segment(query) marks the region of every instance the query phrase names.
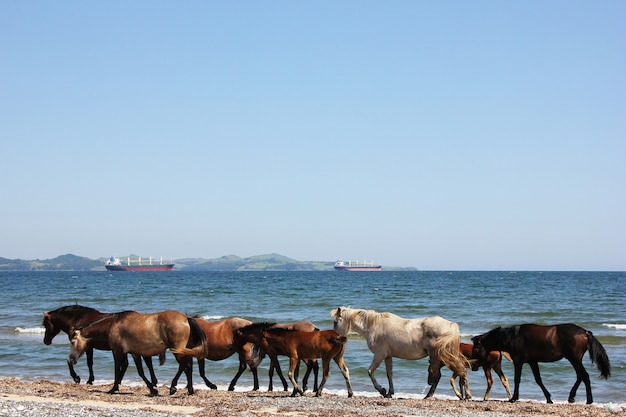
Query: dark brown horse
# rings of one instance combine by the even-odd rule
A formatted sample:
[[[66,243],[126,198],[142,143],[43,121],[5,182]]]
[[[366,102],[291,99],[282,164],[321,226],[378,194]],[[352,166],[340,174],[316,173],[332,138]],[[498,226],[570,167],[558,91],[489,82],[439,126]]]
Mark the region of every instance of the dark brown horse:
[[[499,350],[508,352],[512,359],[515,371],[514,382],[514,393],[510,401],[513,402],[519,400],[519,387],[523,363],[528,363],[532,369],[535,380],[542,390],[548,403],[552,403],[551,396],[542,382],[538,365],[539,362],[553,362],[565,358],[571,363],[576,372],[577,378],[570,392],[568,402],[575,402],[576,392],[582,381],[586,386],[587,404],[591,404],[593,400],[589,375],[582,363],[583,355],[588,349],[591,361],[596,364],[602,377],[606,379],[610,376],[610,364],[609,359],[604,348],[592,333],[574,324],[562,324],[545,326],[533,324],[523,324],[504,328],[498,327],[484,334],[472,338],[474,345],[473,352],[475,356],[485,359],[490,351]]]
[[[296,381],[300,360],[322,359],[323,377],[315,396],[320,396],[330,373],[330,359],[334,360],[337,364],[345,379],[349,398],[353,395],[348,369],[343,359],[347,338],[332,330],[310,332],[272,328],[273,323],[255,323],[237,330],[237,334],[244,340],[251,342],[258,346],[262,353],[272,352],[290,357],[289,377],[294,387],[292,396],[299,394],[303,396],[304,392]]]
[[[507,352],[493,351],[489,352],[485,359],[473,356],[473,344],[460,343],[460,348],[463,355],[470,361],[472,370],[476,371],[482,366],[487,382],[487,388],[483,400],[487,402],[494,381],[491,370],[493,369],[499,377],[507,393],[508,398],[511,399],[512,396],[507,378],[502,371],[501,362],[503,356],[510,360],[512,360]],[[455,387],[455,382],[458,375],[454,373],[449,382]],[[463,388],[461,385],[461,391]]]
[[[50,345],[54,337],[62,331],[68,335],[68,339],[71,339],[70,333],[70,329],[75,328],[80,328],[103,318],[110,317],[113,313],[103,313],[93,308],[77,305],[70,305],[59,308],[55,310],[43,313],[44,316],[42,325],[45,327],[44,344]],[[94,338],[86,352],[87,363],[89,372],[89,377],[86,383],[91,385],[94,381],[93,362],[93,350],[111,350],[106,337],[99,340]],[[144,360],[149,370],[151,377],[151,384],[156,386],[157,379],[153,369],[152,360],[151,356],[145,356]],[[72,362],[68,361],[69,372],[71,376],[76,383],[80,383],[80,377],[76,374]],[[165,359],[164,353],[160,358],[162,364]],[[142,379],[146,380],[145,375],[142,375]],[[138,358],[134,358],[136,363]]]
[[[186,373],[188,394],[193,394],[192,373],[192,362],[193,356],[199,357],[205,355],[207,345],[205,334],[193,318],[176,311],[168,310],[159,313],[145,314],[129,311],[114,314],[111,318],[104,318],[74,331],[71,340],[72,344],[68,361],[75,362],[88,349],[91,338],[107,336],[113,354],[115,366],[115,379],[114,384],[109,393],[117,392],[128,365],[127,354],[146,356],[160,355],[165,349],[188,348],[186,356],[174,353],[180,368]],[[158,391],[144,379],[152,395],[158,395]],[[176,389],[173,384],[170,388],[170,394],[176,393]]]
[[[206,357],[197,357],[200,375],[208,387],[212,389],[217,389],[217,386],[210,381],[206,376],[205,371],[205,359],[216,361],[224,360],[237,352],[239,359],[239,368],[237,373],[230,384],[228,390],[233,391],[238,380],[241,375],[245,370],[247,366],[250,366],[254,380],[254,390],[258,390],[259,386],[258,380],[257,365],[253,363],[251,352],[252,344],[238,339],[235,334],[236,330],[252,323],[251,321],[241,318],[236,317],[218,321],[211,322],[198,318],[193,318],[204,332],[207,340],[207,346]],[[182,373],[180,368],[172,382],[172,386],[176,386],[178,380]]]

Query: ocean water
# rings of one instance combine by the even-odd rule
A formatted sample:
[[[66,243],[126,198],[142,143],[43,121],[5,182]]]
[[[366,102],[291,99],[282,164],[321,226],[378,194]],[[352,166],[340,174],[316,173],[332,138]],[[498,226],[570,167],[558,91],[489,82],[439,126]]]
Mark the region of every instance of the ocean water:
[[[570,322],[591,330],[607,350],[612,366],[612,376],[608,381],[599,378],[599,372],[586,353],[584,364],[590,374],[595,403],[626,406],[626,272],[454,272],[450,271],[372,272],[197,272],[172,271],[148,273],[126,272],[0,272],[0,377],[14,376],[29,380],[71,381],[66,364],[70,344],[65,334],[58,335],[50,346],[43,345],[42,312],[77,303],[108,313],[130,309],[145,313],[173,309],[212,320],[236,316],[251,320],[285,322],[309,319],[323,329],[333,328],[329,310],[342,306],[389,311],[404,317],[422,317],[439,315],[460,325],[463,342],[494,327],[526,323],[552,324]],[[346,350],[345,359],[356,395],[379,396],[366,373],[373,356],[361,338],[351,334]],[[428,390],[427,379],[428,360],[412,361],[394,359],[394,381],[396,397],[423,397]],[[568,361],[540,364],[543,381],[556,402],[566,402],[576,374]],[[225,389],[237,370],[238,360],[235,356],[219,362],[207,361],[207,375],[221,389]],[[113,380],[113,360],[110,352],[96,351],[94,357],[95,384],[110,384]],[[543,394],[534,381],[530,367],[524,365],[519,399],[544,402]],[[166,364],[155,369],[160,383],[168,385],[177,368],[174,356],[168,353]],[[346,392],[343,377],[333,362],[326,391],[342,394]],[[470,386],[475,399],[481,399],[487,386],[481,370],[470,374]],[[452,398],[454,394],[448,382],[451,372],[444,367],[435,398]],[[142,384],[131,361],[122,386]],[[251,390],[252,374],[246,370],[237,384],[236,391]],[[496,374],[491,399],[506,400],[505,391]],[[259,367],[260,386],[264,391],[268,384],[267,359]],[[86,361],[82,358],[75,368],[85,382],[88,375]],[[503,360],[503,368],[513,390],[513,364]],[[384,364],[375,373],[379,382],[387,388]],[[200,390],[204,387],[194,364],[194,386]],[[584,384],[580,386],[577,397],[578,402],[585,402]],[[286,377],[287,359],[280,361]],[[274,386],[280,388],[280,382],[275,375]],[[182,376],[179,389],[187,383]]]

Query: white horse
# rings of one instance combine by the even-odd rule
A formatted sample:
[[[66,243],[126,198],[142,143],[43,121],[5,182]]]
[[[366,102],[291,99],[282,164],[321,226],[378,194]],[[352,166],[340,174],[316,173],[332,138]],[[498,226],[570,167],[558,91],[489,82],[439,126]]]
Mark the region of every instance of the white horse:
[[[418,360],[428,356],[430,360],[428,382],[431,387],[425,398],[432,397],[441,376],[440,369],[444,364],[460,377],[461,392],[452,384],[455,393],[460,399],[464,398],[462,392],[465,391],[465,399],[471,399],[466,369],[469,363],[460,350],[460,336],[458,324],[437,316],[425,318],[406,319],[388,312],[381,313],[373,310],[357,309],[341,306],[330,313],[334,320],[334,330],[343,335],[353,330],[365,338],[369,349],[375,354],[368,372],[374,386],[384,397],[390,398],[395,393],[392,378],[392,357],[411,360]],[[390,388],[388,393],[377,381],[374,373],[384,359]]]

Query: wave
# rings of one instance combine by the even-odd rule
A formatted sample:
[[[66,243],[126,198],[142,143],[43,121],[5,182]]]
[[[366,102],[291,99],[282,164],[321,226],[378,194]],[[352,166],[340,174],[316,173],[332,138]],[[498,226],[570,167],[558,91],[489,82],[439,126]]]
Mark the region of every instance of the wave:
[[[620,330],[626,330],[626,324],[612,323],[603,323],[602,325],[609,328]]]
[[[44,334],[45,332],[45,327],[41,326],[42,327],[31,327],[27,328],[23,327],[17,327],[13,330],[17,333],[24,334]]]
[[[211,321],[213,321],[222,320],[226,318],[225,316],[211,315],[205,315],[200,317],[204,320]]]

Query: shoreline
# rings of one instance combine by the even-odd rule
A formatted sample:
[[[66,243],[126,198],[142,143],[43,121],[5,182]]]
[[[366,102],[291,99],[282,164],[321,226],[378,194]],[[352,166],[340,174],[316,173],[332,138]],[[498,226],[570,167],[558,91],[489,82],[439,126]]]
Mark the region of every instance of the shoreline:
[[[406,416],[434,417],[469,416],[496,417],[517,417],[522,416],[553,417],[586,416],[591,417],[626,416],[626,408],[597,405],[587,405],[581,402],[573,404],[564,403],[550,404],[528,401],[513,403],[495,400],[486,401],[478,400],[465,401],[444,399],[416,399],[355,396],[350,398],[333,394],[324,394],[319,398],[308,392],[302,397],[291,398],[288,392],[280,391],[270,392],[264,391],[232,392],[220,390],[198,390],[190,397],[182,386],[175,395],[170,396],[168,388],[162,385],[158,387],[159,395],[154,397],[148,395],[146,387],[122,385],[120,393],[108,394],[109,385],[87,385],[70,382],[62,383],[40,380],[28,382],[13,378],[0,378],[0,416],[10,416],[65,417],[83,415],[95,416],[158,417],[167,415],[186,416],[276,416],[305,417],[313,415],[324,417],[364,417],[385,416],[389,417]]]

